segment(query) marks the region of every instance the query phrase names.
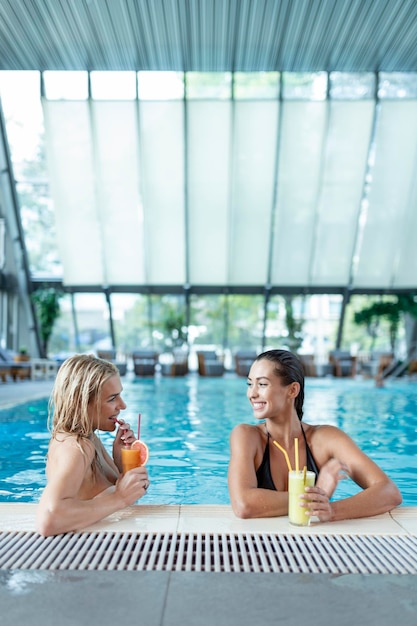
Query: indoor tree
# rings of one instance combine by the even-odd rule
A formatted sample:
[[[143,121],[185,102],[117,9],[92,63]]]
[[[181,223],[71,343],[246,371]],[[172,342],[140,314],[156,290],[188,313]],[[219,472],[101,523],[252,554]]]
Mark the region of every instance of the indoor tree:
[[[366,326],[367,332],[371,337],[375,338],[377,333],[379,324],[381,319],[385,319],[388,323],[389,329],[390,344],[392,352],[395,352],[397,337],[400,323],[404,315],[408,314],[417,320],[417,304],[414,294],[401,294],[394,297],[396,299],[377,301],[354,313],[354,324]]]
[[[60,316],[60,306],[59,302],[64,292],[52,287],[41,287],[33,292],[31,296],[34,303],[38,322],[41,341],[41,356],[47,359],[48,351],[48,345],[56,319]]]

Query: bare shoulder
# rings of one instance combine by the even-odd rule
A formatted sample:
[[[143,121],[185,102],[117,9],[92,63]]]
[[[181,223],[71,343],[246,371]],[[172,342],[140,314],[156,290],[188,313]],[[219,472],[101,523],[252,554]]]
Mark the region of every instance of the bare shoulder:
[[[304,424],[304,430],[307,438],[309,442],[320,441],[324,440],[335,439],[344,439],[349,440],[350,438],[346,433],[336,426],[324,424],[318,425],[312,425]]]
[[[91,463],[95,455],[95,451],[94,444],[89,440],[84,438],[79,441],[75,435],[67,433],[58,433],[56,437],[51,439],[48,452],[48,458],[53,458],[56,456],[70,458],[82,458],[89,464]]]
[[[259,465],[265,445],[266,435],[263,434],[261,425],[239,424],[233,428],[230,438],[230,467],[234,467],[238,475],[242,475],[243,471],[248,471],[250,466],[254,472],[254,467]],[[253,465],[249,461],[253,459]]]
[[[258,439],[262,438],[261,432],[259,426],[242,423],[234,427],[231,433],[231,438],[236,439],[254,439],[258,440]]]
[[[234,453],[239,453],[245,451],[247,454],[250,450],[254,454],[263,447],[263,440],[265,437],[262,433],[261,427],[257,425],[243,424],[236,425],[233,429],[230,436],[230,441],[231,451]]]
[[[311,425],[305,428],[305,434],[313,455],[320,467],[331,458],[335,457],[345,462],[350,459],[355,455],[362,454],[356,444],[347,433],[335,426],[331,425]]]

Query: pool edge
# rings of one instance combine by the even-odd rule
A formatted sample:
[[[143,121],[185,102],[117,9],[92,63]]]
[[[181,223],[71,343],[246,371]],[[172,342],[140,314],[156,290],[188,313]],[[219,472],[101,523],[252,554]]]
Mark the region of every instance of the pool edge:
[[[417,507],[401,506],[387,513],[373,517],[324,523],[313,523],[308,527],[302,528],[291,526],[286,516],[261,519],[239,519],[234,515],[230,505],[155,505],[137,504],[109,516],[97,523],[82,529],[82,532],[156,532],[183,533],[240,534],[244,533],[255,534],[269,533],[282,534],[333,535],[417,535]],[[0,531],[15,531],[34,532],[35,528],[36,503],[0,503]]]

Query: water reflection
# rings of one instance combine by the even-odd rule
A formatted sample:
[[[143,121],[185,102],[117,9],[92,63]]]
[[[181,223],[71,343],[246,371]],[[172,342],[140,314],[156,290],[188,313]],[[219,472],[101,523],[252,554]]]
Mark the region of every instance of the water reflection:
[[[145,500],[151,504],[215,504],[228,503],[227,472],[229,457],[229,436],[234,425],[241,422],[254,423],[253,416],[246,395],[246,379],[233,377],[209,378],[191,376],[183,378],[166,378],[123,380],[124,398],[128,406],[124,416],[136,430],[138,412],[142,413],[141,436],[150,447],[149,471],[152,483]],[[417,505],[417,483],[415,479],[417,468],[417,385],[400,382],[377,389],[371,381],[306,379],[304,421],[315,424],[328,423],[341,428],[396,481],[402,492],[405,505]],[[47,400],[0,411],[0,457],[1,501],[32,501],[38,499],[44,484],[45,459],[49,437],[46,424]],[[349,481],[343,481],[338,489],[337,495],[347,495],[357,488]],[[112,434],[100,434],[104,444],[111,444]]]

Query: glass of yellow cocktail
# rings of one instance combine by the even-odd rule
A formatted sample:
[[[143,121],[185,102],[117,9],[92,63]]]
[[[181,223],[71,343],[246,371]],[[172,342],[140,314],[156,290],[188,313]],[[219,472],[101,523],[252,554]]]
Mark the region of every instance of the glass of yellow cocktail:
[[[289,500],[288,511],[289,522],[294,525],[303,526],[308,525],[310,517],[307,508],[300,506],[300,500],[299,496],[305,492],[305,488],[314,486],[315,482],[315,473],[311,471],[300,470],[300,471],[293,470],[289,472],[288,485]]]

